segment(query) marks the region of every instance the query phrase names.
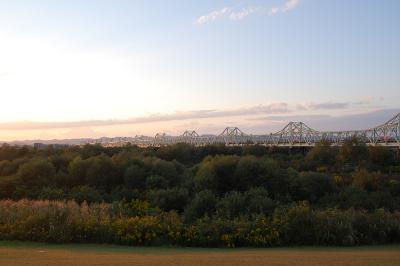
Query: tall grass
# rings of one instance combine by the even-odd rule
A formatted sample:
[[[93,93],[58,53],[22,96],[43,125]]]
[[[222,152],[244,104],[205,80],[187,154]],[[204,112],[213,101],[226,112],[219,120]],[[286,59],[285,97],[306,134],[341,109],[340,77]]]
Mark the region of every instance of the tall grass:
[[[336,209],[320,210],[312,210],[308,204],[301,203],[276,209],[273,215],[269,217],[262,215],[249,218],[244,217],[228,220],[217,217],[205,217],[189,224],[185,223],[182,217],[175,212],[164,212],[150,207],[148,203],[139,201],[112,204],[96,203],[88,205],[85,201],[81,204],[71,201],[23,200],[18,201],[6,200],[0,200],[0,240],[22,240],[61,243],[77,242],[96,243],[110,243],[141,246],[148,245],[215,246],[235,247],[240,246],[253,246],[258,247],[284,245],[348,245],[400,243],[400,213],[391,213],[381,209],[371,212],[352,210],[345,211]]]

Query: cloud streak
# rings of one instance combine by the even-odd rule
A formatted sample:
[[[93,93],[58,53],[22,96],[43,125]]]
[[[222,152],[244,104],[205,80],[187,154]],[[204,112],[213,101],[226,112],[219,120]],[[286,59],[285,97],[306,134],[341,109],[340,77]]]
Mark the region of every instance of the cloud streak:
[[[393,108],[387,109],[372,110],[364,113],[348,114],[335,116],[329,114],[323,115],[324,114],[300,115],[293,114],[283,115],[270,115],[263,117],[252,118],[250,121],[258,121],[262,122],[271,121],[279,121],[281,125],[293,121],[302,121],[312,128],[320,131],[343,130],[352,130],[369,129],[381,125],[400,112],[400,109]]]
[[[350,107],[351,103],[347,102],[325,102],[323,103],[311,103],[301,104],[297,104],[296,108],[299,110],[305,110],[303,111],[310,110],[319,110],[323,109],[328,110],[342,109],[346,109]]]
[[[64,128],[87,127],[109,126],[133,124],[137,124],[186,120],[197,119],[214,118],[233,117],[251,115],[285,113],[289,111],[288,103],[273,103],[266,105],[260,105],[247,108],[243,108],[228,110],[200,110],[181,112],[177,112],[170,114],[154,114],[149,116],[132,118],[130,119],[104,120],[75,121],[65,122],[37,122],[27,121],[3,123],[0,124],[0,130],[28,130],[49,129]]]
[[[340,102],[336,103],[334,102],[299,104],[292,106],[290,104],[283,102],[277,102],[268,104],[252,106],[250,107],[225,110],[204,110],[180,111],[169,114],[153,114],[148,116],[129,118],[131,119],[97,120],[76,121],[58,122],[39,122],[25,121],[0,123],[0,130],[36,130],[51,129],[68,128],[91,127],[114,126],[120,125],[139,124],[163,122],[218,118],[240,117],[277,114],[287,114],[302,111],[329,110],[350,108],[351,103]]]
[[[259,8],[242,8],[241,10],[237,11],[232,11],[229,16],[229,19],[234,20],[241,20],[254,13],[258,12],[261,9]]]
[[[281,6],[275,6],[271,8],[270,9],[268,13],[271,17],[271,15],[275,15],[279,13],[282,13],[287,12],[291,10],[296,8],[300,3],[300,0],[289,0],[286,2]]]
[[[254,7],[245,7],[240,9],[233,7],[224,7],[220,9],[211,11],[210,13],[201,16],[196,19],[196,24],[200,25],[214,22],[220,18],[226,18],[233,21],[237,21],[242,20],[249,16],[253,14],[260,13],[267,13],[271,16],[280,13],[284,13],[296,8],[299,4],[301,0],[287,0],[283,5],[279,6],[275,6],[268,9],[268,8],[264,6]]]
[[[209,23],[214,21],[218,18],[222,17],[229,13],[231,10],[231,8],[225,7],[219,10],[215,10],[205,15],[201,16],[197,19],[197,24],[204,24]]]

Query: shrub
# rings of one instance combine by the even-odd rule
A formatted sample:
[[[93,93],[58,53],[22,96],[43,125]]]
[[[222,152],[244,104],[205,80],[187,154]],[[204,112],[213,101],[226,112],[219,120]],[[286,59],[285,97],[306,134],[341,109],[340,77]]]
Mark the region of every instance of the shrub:
[[[148,193],[148,197],[151,201],[153,206],[157,206],[164,210],[164,211],[168,211],[175,210],[182,213],[189,200],[189,194],[188,190],[184,188],[174,187],[175,188],[167,189],[153,190]]]
[[[102,200],[102,196],[99,191],[92,187],[88,186],[79,186],[72,188],[72,189],[69,195],[70,199],[77,201],[79,203],[86,201],[90,203],[95,202],[101,202]]]
[[[96,203],[90,204],[85,203],[79,204],[73,201],[38,201],[22,200],[18,201],[2,200],[0,204],[0,240],[18,240],[41,241],[58,243],[79,242],[112,243],[130,245],[168,245],[230,247],[249,246],[260,247],[282,245],[350,245],[396,243],[400,243],[400,212],[391,213],[381,209],[370,212],[351,209],[343,211],[338,209],[312,210],[308,204],[304,202],[288,206],[277,208],[272,216],[260,215],[253,217],[243,217],[231,219],[205,216],[190,223],[185,223],[177,212],[162,212],[151,207],[147,202],[137,200],[130,202],[115,204]]]
[[[187,221],[193,221],[206,215],[210,216],[214,213],[215,207],[217,200],[216,196],[211,191],[207,190],[199,192],[196,196],[195,196],[193,200],[187,207],[185,211],[184,215]]]

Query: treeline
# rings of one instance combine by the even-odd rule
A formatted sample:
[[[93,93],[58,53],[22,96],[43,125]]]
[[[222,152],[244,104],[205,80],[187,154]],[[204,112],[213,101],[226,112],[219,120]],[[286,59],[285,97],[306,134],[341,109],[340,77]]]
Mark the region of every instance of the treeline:
[[[1,200],[0,205],[0,240],[23,240],[62,243],[108,243],[128,245],[167,245],[217,247],[238,247],[245,246],[262,247],[288,245],[354,245],[400,243],[400,212],[391,213],[381,209],[368,212],[354,209],[346,210],[331,209],[313,210],[307,203],[302,202],[285,206],[277,207],[270,216],[260,214],[253,217],[237,217],[233,219],[227,219],[206,216],[191,223],[185,223],[181,216],[175,211],[167,212],[152,208],[145,202],[135,200],[128,203],[122,202],[111,204],[103,203],[83,204],[79,205],[73,201],[35,201],[23,200],[19,201]]]
[[[352,138],[339,148],[323,141],[312,148],[287,148],[256,146],[233,147],[220,145],[199,147],[183,144],[161,147],[140,148],[136,146],[106,148],[96,145],[76,146],[64,148],[49,147],[40,149],[4,145],[0,147],[0,218],[0,239],[9,239],[71,242],[104,242],[140,245],[173,244],[197,246],[256,246],[302,244],[329,244],[342,245],[399,242],[400,180],[399,150],[385,147],[369,147]],[[156,237],[150,241],[122,240],[130,235],[143,234],[139,231],[147,232],[146,222],[154,223]],[[51,226],[70,236],[65,241],[61,235],[53,238],[45,236]],[[179,235],[179,239],[171,240],[167,229],[178,225],[170,234]],[[44,233],[34,236],[28,233],[30,229]],[[82,216],[82,208],[87,210],[89,217]],[[3,218],[11,215],[14,219]]]

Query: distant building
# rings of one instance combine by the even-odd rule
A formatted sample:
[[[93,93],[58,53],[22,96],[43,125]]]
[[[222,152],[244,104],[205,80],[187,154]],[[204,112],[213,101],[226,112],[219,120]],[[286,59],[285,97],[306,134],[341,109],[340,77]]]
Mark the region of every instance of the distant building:
[[[46,147],[46,144],[42,143],[35,143],[34,142],[33,147],[37,149],[41,149]]]
[[[60,149],[65,148],[71,146],[67,144],[51,144],[39,143],[35,143],[34,142],[33,147],[37,149],[42,149],[46,148],[51,147],[55,149]]]

